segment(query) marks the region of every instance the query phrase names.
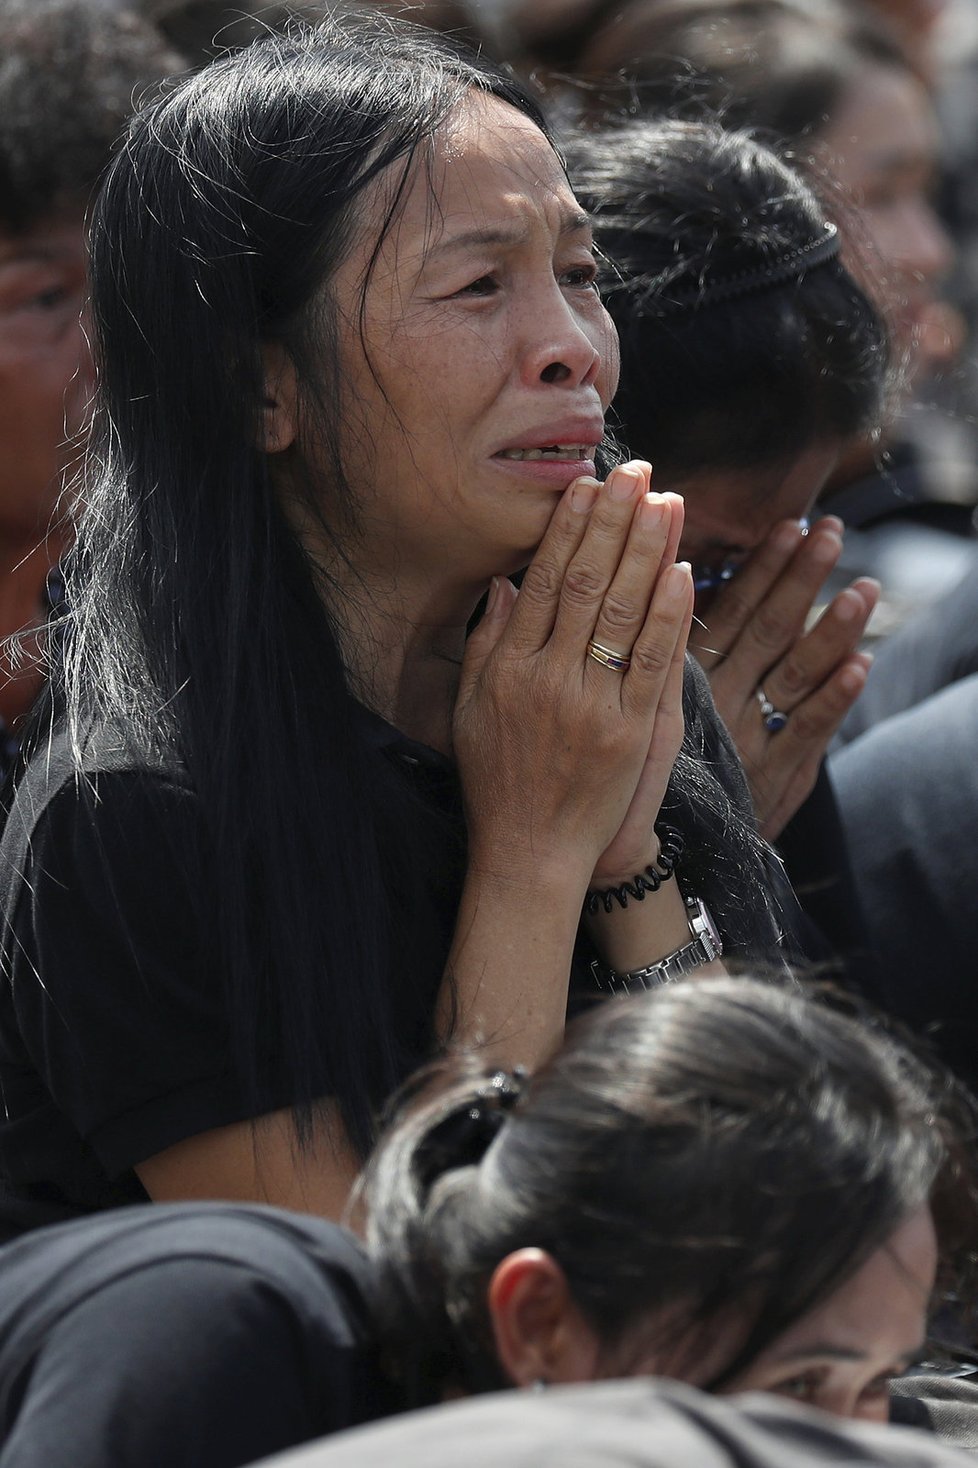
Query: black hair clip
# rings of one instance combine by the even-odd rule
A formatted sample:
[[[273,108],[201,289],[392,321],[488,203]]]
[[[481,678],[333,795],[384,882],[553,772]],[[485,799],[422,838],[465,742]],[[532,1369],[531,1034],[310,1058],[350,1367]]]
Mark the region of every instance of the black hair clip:
[[[500,1129],[513,1107],[524,1091],[527,1079],[527,1071],[522,1067],[516,1067],[512,1072],[497,1070],[479,1091],[477,1099],[468,1110],[469,1119],[491,1132],[492,1137]]]
[[[469,1104],[449,1114],[427,1137],[419,1161],[425,1186],[430,1187],[437,1177],[450,1170],[478,1164],[498,1134],[516,1103],[524,1092],[528,1076],[523,1066],[510,1071],[497,1070],[485,1081]]]

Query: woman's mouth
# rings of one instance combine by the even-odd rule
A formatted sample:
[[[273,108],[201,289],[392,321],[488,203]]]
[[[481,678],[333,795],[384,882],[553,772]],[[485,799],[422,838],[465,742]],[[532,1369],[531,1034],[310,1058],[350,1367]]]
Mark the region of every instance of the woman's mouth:
[[[521,449],[506,449],[494,456],[501,459],[525,462],[545,460],[574,463],[593,460],[596,449],[595,445],[580,445],[556,445],[543,448]]]

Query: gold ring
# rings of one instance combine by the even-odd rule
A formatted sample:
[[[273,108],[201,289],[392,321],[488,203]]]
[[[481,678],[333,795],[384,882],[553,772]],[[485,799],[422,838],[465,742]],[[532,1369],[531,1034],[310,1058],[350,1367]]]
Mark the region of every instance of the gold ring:
[[[592,639],[587,645],[587,654],[604,667],[623,674],[629,669],[631,662],[631,655],[624,655],[606,647]]]

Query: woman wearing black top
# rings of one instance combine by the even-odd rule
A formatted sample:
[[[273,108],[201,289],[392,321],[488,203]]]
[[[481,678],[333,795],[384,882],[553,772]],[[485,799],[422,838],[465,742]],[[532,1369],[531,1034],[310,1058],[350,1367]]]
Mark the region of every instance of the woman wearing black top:
[[[4,837],[6,972],[0,1017],[0,1159],[17,1224],[137,1198],[257,1198],[336,1215],[370,1138],[373,1110],[412,1066],[451,1036],[532,1065],[560,1038],[584,896],[629,881],[659,859],[658,816],[687,836],[679,876],[643,901],[586,918],[579,949],[620,972],[660,961],[693,940],[683,894],[710,904],[728,949],[771,950],[779,935],[737,768],[698,683],[688,685],[684,752],[681,686],[693,590],[687,565],[674,566],[682,502],[648,493],[648,465],[619,467],[601,487],[592,477],[616,375],[615,335],[596,295],[589,231],[532,103],[506,78],[413,31],[374,18],[270,40],[208,68],[136,118],[93,216],[93,306],[101,392],[65,634],[62,726],[42,729]],[[466,627],[488,589],[487,613],[466,643]],[[508,577],[530,563],[518,597]]]

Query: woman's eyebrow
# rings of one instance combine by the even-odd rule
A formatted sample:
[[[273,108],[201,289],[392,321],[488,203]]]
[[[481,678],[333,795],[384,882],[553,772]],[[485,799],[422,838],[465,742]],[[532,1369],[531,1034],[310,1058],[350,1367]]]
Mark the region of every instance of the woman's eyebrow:
[[[444,237],[431,249],[429,259],[445,253],[486,246],[518,246],[526,242],[531,233],[529,224],[505,227],[475,228]],[[584,211],[574,210],[563,214],[558,233],[561,238],[574,234],[589,233],[591,229],[591,217]]]
[[[829,1343],[815,1342],[787,1353],[779,1358],[777,1364],[782,1365],[805,1359],[818,1357],[845,1362],[859,1362],[868,1360],[871,1356],[869,1352],[843,1347]],[[892,1357],[894,1362],[905,1365],[915,1361],[926,1349],[926,1341],[922,1341]]]

